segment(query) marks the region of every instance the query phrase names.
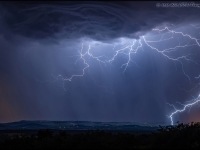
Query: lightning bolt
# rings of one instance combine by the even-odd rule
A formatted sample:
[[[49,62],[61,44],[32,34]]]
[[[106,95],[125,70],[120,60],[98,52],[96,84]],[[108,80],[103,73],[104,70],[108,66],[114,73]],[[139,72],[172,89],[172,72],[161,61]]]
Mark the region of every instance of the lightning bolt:
[[[161,54],[168,59],[173,61],[177,61],[181,63],[183,73],[187,76],[189,80],[190,80],[189,74],[188,76],[184,70],[183,65],[183,64],[181,60],[184,60],[193,62],[197,64],[198,64],[197,62],[189,58],[190,55],[191,57],[191,54],[183,55],[175,58],[168,55],[168,53],[175,51],[179,48],[183,48],[193,46],[198,46],[200,47],[199,39],[195,38],[188,34],[184,34],[183,32],[179,32],[172,30],[171,30],[167,27],[166,27],[162,29],[152,29],[155,31],[161,32],[166,31],[172,35],[170,38],[164,39],[163,40],[164,35],[162,35],[161,39],[156,41],[148,41],[143,37],[143,38],[145,42],[151,49],[155,50],[159,53]],[[173,47],[161,50],[158,49],[150,45],[150,43],[157,42],[167,41],[173,39],[175,34],[180,36],[185,37],[192,41],[194,41],[195,44],[192,44],[180,45],[180,42],[178,46]],[[187,101],[188,104],[181,104],[180,102],[176,102],[183,106],[183,109],[176,109],[176,107],[172,104],[166,103],[171,106],[175,109],[175,111],[171,113],[168,117],[169,117],[171,121],[171,125],[173,125],[174,121],[173,120],[173,116],[178,113],[184,112],[187,108],[189,108],[189,112],[193,105],[194,105],[198,104],[200,101],[200,94],[198,97],[191,100],[192,101]],[[193,25],[191,25],[197,29],[199,29],[200,28]],[[198,77],[194,77],[197,79],[200,78],[200,74]],[[195,89],[197,87],[196,85]],[[192,91],[194,89],[193,87]]]
[[[138,66],[136,62],[134,62],[131,58],[131,54],[136,54],[141,47],[142,49],[142,45],[141,40],[138,41],[134,40],[130,43],[132,44],[127,44],[119,49],[115,50],[115,45],[113,49],[115,51],[112,57],[110,57],[110,58],[104,55],[96,56],[92,53],[92,50],[91,45],[88,45],[88,50],[87,48],[86,52],[83,52],[83,42],[82,42],[80,51],[79,52],[79,58],[75,61],[75,65],[78,61],[82,61],[85,66],[82,70],[82,73],[80,74],[74,74],[70,76],[72,77],[63,77],[62,75],[54,76],[52,73],[52,75],[55,79],[56,80],[62,80],[63,82],[63,87],[65,91],[66,89],[64,86],[64,82],[67,81],[73,81],[71,80],[75,77],[81,77],[85,75],[86,69],[88,69],[90,66],[88,62],[86,60],[88,57],[93,59],[100,63],[100,67],[101,65],[102,64],[107,65],[105,64],[110,64],[115,60],[118,55],[124,55],[128,57],[127,62],[121,65],[121,68],[125,67],[124,68],[123,72],[125,72],[131,61],[132,62],[133,62]],[[97,84],[96,80],[89,74],[92,79],[94,80],[95,84],[99,86],[100,87],[105,88],[108,93],[113,93],[115,92],[111,92],[110,88]]]
[[[90,45],[87,52],[83,53],[83,42],[82,44],[80,52],[79,50],[80,57],[77,61],[76,59],[75,65],[79,60],[82,60],[85,66],[82,70],[82,73],[80,74],[74,74],[70,77],[69,78],[65,77],[61,76],[63,75],[58,75],[57,77],[53,76],[57,79],[60,79],[64,81],[73,81],[71,80],[75,77],[80,77],[84,76],[85,72],[85,71],[89,66],[89,65],[86,61],[84,57],[85,56],[87,55],[90,48]]]
[[[185,69],[184,66],[183,61],[194,63],[198,65],[198,62],[192,59],[192,56],[196,55],[188,52],[185,55],[185,48],[189,49],[195,46],[200,47],[200,39],[198,39],[190,35],[183,32],[173,30],[168,27],[165,27],[161,29],[156,28],[151,30],[153,31],[151,32],[156,32],[161,37],[157,40],[147,40],[150,36],[146,34],[142,36],[138,39],[134,39],[129,42],[125,44],[121,44],[119,48],[115,48],[118,46],[116,45],[110,50],[114,53],[112,53],[112,56],[102,55],[97,55],[94,50],[92,45],[89,44],[87,49],[83,51],[83,43],[82,41],[81,48],[78,52],[79,52],[79,58],[75,61],[75,65],[78,61],[80,61],[85,65],[82,69],[80,74],[74,74],[69,77],[63,77],[62,75],[54,76],[53,77],[57,80],[62,80],[63,82],[63,88],[64,86],[64,82],[67,81],[71,81],[76,77],[81,77],[85,75],[86,74],[86,70],[90,67],[89,63],[87,60],[90,58],[98,62],[100,66],[104,65],[111,64],[120,56],[126,56],[126,62],[122,64],[120,68],[123,68],[123,73],[126,71],[132,61],[137,66],[138,66],[136,62],[132,59],[132,55],[133,55],[137,54],[139,50],[143,50],[144,52],[144,45],[155,51],[165,58],[176,63],[176,62],[181,64],[182,71],[183,73],[188,79],[191,83],[191,78],[184,69]],[[188,104],[182,104],[177,102],[183,106],[183,109],[176,109],[175,105],[169,104],[172,107],[176,110],[168,116],[169,117],[171,121],[171,125],[173,125],[173,116],[179,113],[184,112],[189,107],[189,111],[193,105],[197,104],[200,100],[200,94],[198,97],[191,100],[192,101],[187,101]],[[162,49],[156,46],[164,42],[168,42],[170,43],[171,41],[176,42],[174,41],[178,41],[175,46],[170,47]],[[108,88],[105,86],[99,85],[92,76],[88,73],[94,81],[99,87],[105,88],[109,92]],[[188,39],[188,43],[181,44],[180,40],[178,39],[183,38]],[[190,26],[196,30],[200,29],[200,27],[193,25]],[[173,55],[174,52],[178,52],[181,50],[182,54],[178,53],[178,57],[177,55]],[[200,75],[193,78],[198,79],[199,79]],[[171,45],[171,44],[168,44],[168,46]]]
[[[189,108],[189,112],[191,108],[191,107],[196,104],[200,105],[198,104],[200,101],[200,94],[197,98],[193,99],[190,101],[189,102],[191,103],[186,104],[182,104],[178,102],[176,102],[184,106],[183,109],[176,109],[176,107],[172,104],[166,103],[169,105],[173,107],[174,107],[175,111],[171,113],[169,117],[171,121],[171,125],[173,125],[173,116],[178,113],[184,112],[186,109],[187,108]]]
[[[75,66],[78,61],[82,61],[85,66],[82,70],[82,73],[78,74],[74,74],[70,76],[72,77],[63,77],[61,74],[57,76],[54,76],[52,73],[52,76],[56,79],[53,81],[52,82],[59,80],[62,80],[63,82],[63,88],[66,92],[66,89],[64,85],[65,81],[73,81],[71,80],[75,77],[80,77],[84,76],[85,72],[86,69],[89,68],[89,64],[86,62],[85,57],[86,56],[88,52],[83,53],[83,42],[82,42],[80,51],[78,51],[79,53],[80,58],[75,61]],[[88,50],[89,52],[90,47],[89,45]]]

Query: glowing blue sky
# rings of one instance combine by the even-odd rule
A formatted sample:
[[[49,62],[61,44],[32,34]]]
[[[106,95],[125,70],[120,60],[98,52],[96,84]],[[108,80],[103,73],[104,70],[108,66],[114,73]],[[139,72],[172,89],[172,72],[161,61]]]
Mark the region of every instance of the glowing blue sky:
[[[193,37],[199,38],[200,29],[196,28],[200,26],[198,18],[200,12],[200,8],[156,8],[156,3],[152,2],[117,2],[119,3],[93,2],[83,3],[61,2],[49,4],[41,3],[20,3],[2,2],[0,6],[1,8],[0,27],[0,122],[23,120],[72,120],[95,121],[123,121],[165,123],[170,124],[170,119],[165,115],[169,115],[175,110],[166,103],[175,104],[180,110],[183,106],[175,102],[178,101],[183,103],[199,95],[199,80],[194,78],[200,74],[199,66],[193,62],[187,61],[183,59],[179,62],[168,59],[155,50],[150,48],[145,42],[143,37],[148,41],[158,41],[164,33],[163,39],[167,39],[172,37],[171,33],[152,31],[155,28],[162,29],[167,26],[172,30],[189,34]],[[170,57],[176,58],[184,55],[193,54],[187,57],[199,63],[200,49],[196,44],[194,40],[184,37],[179,34],[174,34],[172,39],[154,43],[150,42],[150,45],[161,50],[177,46],[192,45],[180,48],[165,54]],[[116,56],[112,63],[101,63],[87,53],[83,58],[89,66],[82,77],[74,77],[71,82],[61,80],[61,76],[70,78],[73,74],[81,74],[84,67],[83,59],[77,61],[80,57],[80,51],[83,43],[82,55],[87,52],[90,45],[90,51],[93,57],[103,56],[107,57],[98,57],[103,61],[110,60],[116,53],[119,49],[132,44],[135,39],[135,44],[133,50],[142,44],[142,48],[138,49],[137,54],[130,54],[132,61],[127,68],[121,66],[127,62],[129,49],[124,50],[123,52]],[[184,113],[175,116],[175,120],[184,121],[194,121],[198,120],[199,110],[196,105],[190,110],[190,114]],[[181,89],[190,90],[195,87],[191,92],[186,92]],[[183,73],[182,65],[185,68]]]

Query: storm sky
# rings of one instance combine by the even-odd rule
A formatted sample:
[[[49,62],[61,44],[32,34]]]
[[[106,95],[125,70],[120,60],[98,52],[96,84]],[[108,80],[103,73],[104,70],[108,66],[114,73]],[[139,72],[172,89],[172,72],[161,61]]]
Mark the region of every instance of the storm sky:
[[[0,2],[0,122],[7,122],[23,120],[49,120],[98,121],[137,122],[142,123],[146,122],[170,124],[170,120],[168,116],[175,110],[166,103],[173,104],[180,109],[184,106],[175,102],[183,103],[192,99],[200,94],[199,79],[194,77],[200,76],[200,66],[198,65],[200,56],[200,46],[196,45],[184,48],[180,48],[168,53],[167,55],[175,58],[185,55],[190,54],[188,58],[195,61],[189,61],[182,59],[178,61],[169,60],[160,53],[150,48],[142,39],[143,35],[149,41],[159,40],[163,34],[151,30],[157,28],[161,29],[167,26],[172,30],[190,35],[200,40],[200,8],[196,7],[182,8],[172,7],[156,7],[157,2],[77,2]],[[69,78],[74,74],[82,74],[83,68],[87,66],[82,59],[80,61],[80,54],[81,48],[83,53],[87,52],[89,46],[94,57],[101,56],[101,60],[113,57],[116,51],[128,43],[130,44],[134,39],[139,46],[138,41],[142,40],[142,48],[135,54],[131,54],[132,61],[126,69],[121,65],[127,62],[128,57],[122,54],[118,55],[113,62],[104,64],[93,58],[87,55],[84,58],[89,67],[84,70],[85,74],[82,76],[73,77],[71,81],[63,81],[62,78]],[[163,42],[157,42],[153,45],[160,49],[189,44],[195,44],[195,41],[183,36],[174,34],[174,39]],[[186,122],[195,121],[199,121],[200,109],[198,105],[192,107],[189,114],[188,111],[175,115],[175,121]],[[168,39],[171,35],[165,34]]]

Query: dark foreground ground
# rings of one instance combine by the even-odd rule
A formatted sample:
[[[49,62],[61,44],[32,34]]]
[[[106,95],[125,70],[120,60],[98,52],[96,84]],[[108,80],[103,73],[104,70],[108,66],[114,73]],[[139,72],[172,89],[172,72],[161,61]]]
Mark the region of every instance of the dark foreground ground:
[[[156,131],[131,131],[107,130],[106,131],[100,130],[78,130],[80,131],[72,130],[11,130],[0,130],[0,149],[39,149],[43,148],[48,149],[65,149],[69,148],[80,149],[96,149],[109,148],[120,149],[124,148],[129,149],[150,149],[154,148],[177,149],[177,148],[188,149],[200,149],[200,123],[193,123],[189,124],[179,124],[176,126],[171,126],[161,127]]]

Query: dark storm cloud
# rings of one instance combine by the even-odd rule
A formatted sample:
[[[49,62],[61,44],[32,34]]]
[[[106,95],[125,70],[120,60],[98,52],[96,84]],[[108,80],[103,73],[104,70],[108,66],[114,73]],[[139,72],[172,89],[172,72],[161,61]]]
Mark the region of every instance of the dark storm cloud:
[[[5,2],[1,4],[1,20],[4,26],[4,31],[2,31],[6,37],[10,34],[16,33],[24,36],[36,39],[49,39],[49,38],[58,40],[62,38],[67,38],[71,39],[85,37],[101,41],[107,41],[121,37],[128,37],[137,38],[150,30],[154,27],[166,23],[181,24],[187,22],[195,21],[198,17],[199,8],[160,8],[156,7],[156,2],[73,2],[53,2],[49,3],[41,2],[34,3],[28,2]],[[10,31],[8,34],[7,30]]]
[[[133,60],[138,64],[138,66],[131,62],[127,70],[123,73],[123,68],[120,68],[126,58],[120,56],[113,62],[112,66],[101,64],[91,58],[86,58],[90,66],[83,77],[79,77],[73,78],[73,81],[64,83],[65,91],[61,80],[56,81],[52,74],[56,76],[60,74],[67,77],[80,72],[84,64],[80,60],[77,65],[74,65],[79,56],[76,56],[81,47],[81,43],[78,39],[84,37],[108,43],[93,44],[93,40],[84,40],[84,46],[83,51],[87,50],[90,43],[92,53],[96,56],[102,54],[110,57],[114,44],[120,46],[121,41],[127,42],[131,39],[123,39],[116,43],[110,43],[114,38],[126,37],[137,38],[139,36],[149,32],[152,28],[166,24],[173,24],[176,26],[183,26],[180,30],[186,32],[189,24],[197,22],[199,19],[200,8],[156,8],[156,2],[74,2],[0,2],[0,111],[0,121],[13,121],[25,119],[73,120],[106,121],[131,121],[142,122],[146,121],[161,122],[169,122],[169,118],[165,117],[173,110],[172,106],[167,110],[168,106],[166,102],[173,104],[177,101],[184,102],[191,99],[191,93],[185,92],[178,87],[190,90],[194,85],[190,84],[183,72],[181,64],[176,64],[172,61],[166,61],[162,55],[144,45],[143,49],[133,56]],[[199,76],[199,67],[194,66],[185,62],[184,69],[192,77]],[[172,44],[176,45],[178,40],[167,43],[158,45],[161,49],[165,49]],[[194,30],[194,37],[198,37],[198,30]],[[110,89],[113,94],[106,92],[105,86]],[[151,33],[146,37],[151,40],[153,34]],[[195,53],[196,60],[199,60],[199,53]],[[194,97],[199,90],[199,87],[194,93]]]

